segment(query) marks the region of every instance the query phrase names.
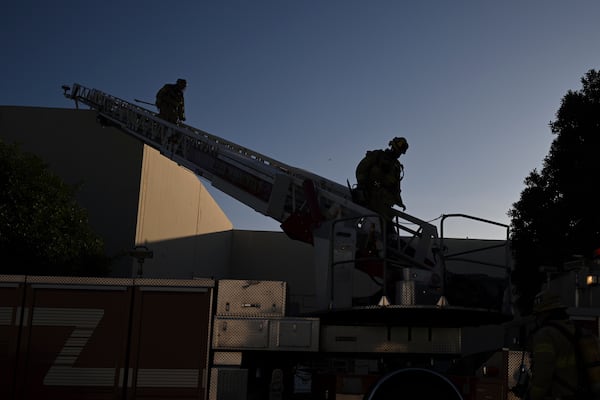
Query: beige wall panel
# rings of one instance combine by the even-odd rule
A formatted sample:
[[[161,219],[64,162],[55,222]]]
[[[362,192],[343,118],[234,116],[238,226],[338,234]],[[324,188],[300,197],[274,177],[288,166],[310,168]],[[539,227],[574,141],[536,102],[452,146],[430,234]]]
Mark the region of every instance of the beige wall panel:
[[[179,166],[148,146],[144,146],[144,157],[141,180],[136,243],[141,244],[162,240],[186,237],[201,234],[229,230],[233,228],[231,223],[200,181],[193,173]]]

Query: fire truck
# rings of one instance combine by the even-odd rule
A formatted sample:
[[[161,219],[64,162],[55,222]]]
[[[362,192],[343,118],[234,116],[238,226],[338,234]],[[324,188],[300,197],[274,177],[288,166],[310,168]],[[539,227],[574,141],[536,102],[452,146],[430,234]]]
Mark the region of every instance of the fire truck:
[[[162,398],[195,399],[335,399],[342,400],[429,397],[456,399],[509,399],[526,363],[524,353],[496,342],[485,351],[465,355],[465,343],[487,334],[477,327],[499,330],[513,318],[509,277],[511,265],[508,226],[460,213],[442,216],[439,236],[437,226],[396,209],[391,222],[353,201],[352,188],[292,166],[193,127],[164,121],[154,112],[95,89],[75,84],[63,87],[65,96],[96,111],[98,122],[128,134],[211,183],[217,189],[280,223],[289,239],[311,244],[314,254],[315,292],[313,311],[303,312],[288,308],[289,281],[222,279],[87,278],[73,277],[0,276],[0,341],[3,356],[0,362],[0,396],[4,399],[139,399]],[[446,218],[465,218],[506,228],[506,239],[451,252],[442,232]]]

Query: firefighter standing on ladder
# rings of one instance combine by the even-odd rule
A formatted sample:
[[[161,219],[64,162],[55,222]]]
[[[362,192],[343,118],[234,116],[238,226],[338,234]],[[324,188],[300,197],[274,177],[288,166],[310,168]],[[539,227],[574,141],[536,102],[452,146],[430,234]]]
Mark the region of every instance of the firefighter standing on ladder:
[[[185,112],[183,91],[186,89],[187,83],[185,79],[177,79],[176,84],[166,84],[156,93],[156,105],[159,111],[159,117],[169,122],[176,124],[179,122],[185,121]]]
[[[386,220],[391,221],[393,216],[392,207],[396,204],[404,210],[406,209],[401,197],[400,183],[403,177],[403,166],[398,160],[401,155],[406,153],[409,146],[404,137],[396,137],[389,142],[390,149],[382,150],[367,151],[365,157],[361,160],[356,169],[356,173],[357,185],[355,193],[357,194],[357,202],[378,213],[383,216]]]

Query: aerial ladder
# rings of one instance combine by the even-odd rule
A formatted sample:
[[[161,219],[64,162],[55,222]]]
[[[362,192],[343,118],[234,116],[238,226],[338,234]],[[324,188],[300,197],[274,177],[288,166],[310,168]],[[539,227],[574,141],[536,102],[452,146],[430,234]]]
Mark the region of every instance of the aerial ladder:
[[[75,101],[77,109],[81,103],[96,111],[98,121],[105,126],[112,126],[136,138],[178,164],[210,182],[212,186],[257,211],[280,222],[282,230],[291,238],[313,245],[324,261],[320,267],[323,275],[316,280],[325,286],[316,290],[323,293],[323,306],[330,308],[352,308],[352,302],[335,300],[333,285],[341,275],[335,276],[335,272],[357,267],[365,273],[382,289],[375,306],[389,306],[387,281],[392,270],[401,275],[401,279],[418,283],[421,292],[430,291],[429,305],[445,305],[444,288],[445,275],[444,260],[436,227],[430,223],[395,209],[392,224],[396,235],[387,235],[390,221],[386,221],[372,211],[353,201],[351,185],[345,186],[305,170],[291,166],[245,147],[183,123],[174,124],[158,117],[157,113],[98,90],[75,83],[71,86],[63,85],[64,97]],[[363,252],[360,263],[356,261],[357,253],[371,245],[371,251]]]

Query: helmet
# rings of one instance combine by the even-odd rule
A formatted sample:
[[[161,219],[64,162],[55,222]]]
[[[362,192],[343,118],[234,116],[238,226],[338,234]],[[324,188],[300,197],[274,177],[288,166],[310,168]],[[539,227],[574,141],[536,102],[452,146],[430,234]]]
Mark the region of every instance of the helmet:
[[[403,137],[396,137],[390,141],[389,145],[393,150],[401,153],[405,153],[409,146],[405,138]]]
[[[179,86],[186,87],[187,85],[187,81],[184,79],[177,79],[176,84]]]
[[[567,308],[561,301],[560,295],[546,290],[537,294],[534,299],[533,312],[534,314],[538,314],[547,311],[558,309],[563,309]]]

